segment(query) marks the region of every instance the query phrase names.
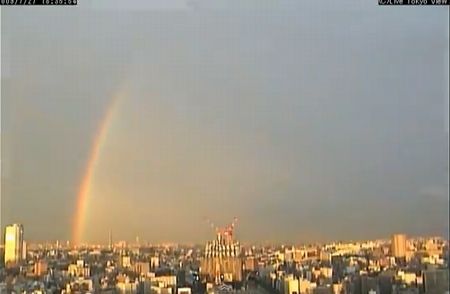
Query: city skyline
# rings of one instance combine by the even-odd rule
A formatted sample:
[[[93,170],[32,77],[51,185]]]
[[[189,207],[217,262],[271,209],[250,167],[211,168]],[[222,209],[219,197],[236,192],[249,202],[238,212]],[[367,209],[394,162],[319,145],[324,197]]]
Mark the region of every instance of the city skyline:
[[[197,294],[207,293],[211,294],[218,293],[333,294],[369,293],[378,294],[435,294],[448,293],[448,247],[448,240],[426,237],[412,238],[403,234],[393,234],[389,240],[367,240],[359,242],[333,242],[322,244],[287,245],[275,244],[267,245],[257,244],[245,245],[235,238],[234,230],[238,221],[236,217],[232,222],[223,227],[215,227],[216,236],[203,245],[151,244],[141,244],[137,236],[135,244],[119,242],[112,247],[110,238],[108,246],[72,246],[68,244],[35,244],[28,247],[23,237],[24,227],[19,224],[9,225],[5,231],[7,241],[4,247],[0,247],[0,253],[4,253],[4,259],[0,261],[0,292],[24,292],[28,290],[63,293],[129,293],[156,294],[160,293]]]
[[[438,235],[448,239],[448,77],[448,12],[439,8],[421,9],[381,9],[373,3],[299,3],[287,1],[276,7],[251,8],[221,1],[220,12],[203,1],[194,1],[195,5],[179,6],[175,10],[135,11],[103,10],[103,1],[54,14],[48,11],[2,10],[2,130],[1,229],[11,223],[22,223],[25,228],[26,240],[69,240],[81,243],[107,242],[110,229],[115,239],[133,240],[136,235],[147,241],[200,242],[210,239],[211,229],[204,221],[205,216],[223,225],[235,216],[239,217],[239,239],[249,241],[308,242],[334,240],[360,240],[389,236],[397,231],[412,235]],[[319,20],[319,15],[328,15],[327,21]]]
[[[201,245],[201,243],[211,239],[211,236],[217,235],[218,231],[217,229],[215,230],[210,230],[210,234],[205,239],[194,242],[188,241],[182,241],[178,242],[171,240],[164,240],[160,241],[141,239],[140,235],[138,234],[129,239],[119,238],[121,237],[114,238],[114,233],[112,230],[108,230],[106,237],[103,241],[100,237],[99,241],[94,242],[82,241],[84,242],[75,243],[69,239],[45,239],[33,240],[26,238],[26,234],[22,236],[23,240],[30,245],[54,245],[74,247],[95,246],[100,246],[106,248],[110,248],[113,246],[121,246],[125,244],[128,246],[164,246],[168,245],[195,246]],[[310,245],[337,244],[356,243],[372,241],[392,241],[394,236],[403,236],[407,239],[414,240],[419,239],[436,238],[442,240],[447,240],[446,236],[429,234],[427,235],[410,235],[403,232],[394,231],[387,235],[381,236],[375,236],[362,239],[339,239],[310,240],[306,239],[302,241],[271,240],[271,239],[253,241],[245,239],[245,236],[240,236],[234,228],[234,235],[238,236],[243,246],[251,246],[255,245],[262,246],[289,246]],[[5,225],[1,239],[4,243],[7,228],[13,226],[22,226],[22,235],[23,233],[23,224],[19,223],[11,223]],[[0,244],[0,248],[5,245]]]

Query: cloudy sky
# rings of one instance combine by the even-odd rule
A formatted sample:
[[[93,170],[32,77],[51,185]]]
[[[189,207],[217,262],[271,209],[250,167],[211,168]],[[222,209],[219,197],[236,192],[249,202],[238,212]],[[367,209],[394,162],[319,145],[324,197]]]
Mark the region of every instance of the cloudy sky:
[[[239,219],[237,234],[242,241],[280,240],[294,242],[385,237],[395,232],[434,235],[448,233],[448,50],[448,9],[439,7],[378,7],[374,1],[244,1],[157,1],[125,1],[97,0],[89,3],[80,0],[78,7],[3,8],[1,14],[2,61],[1,118],[2,163],[1,224],[23,222],[28,240],[70,240],[77,195],[97,131],[115,95],[121,90],[123,95],[109,124],[93,174],[83,240],[91,242],[107,242],[110,227],[116,239],[159,241],[203,242],[213,236],[205,217],[224,225],[236,215]]]

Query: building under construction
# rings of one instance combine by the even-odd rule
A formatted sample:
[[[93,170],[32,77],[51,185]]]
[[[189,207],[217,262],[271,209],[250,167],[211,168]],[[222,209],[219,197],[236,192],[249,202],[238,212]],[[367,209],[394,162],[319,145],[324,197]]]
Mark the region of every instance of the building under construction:
[[[215,228],[216,234],[216,239],[207,243],[205,247],[205,254],[201,261],[200,270],[200,274],[204,280],[218,284],[225,283],[232,283],[236,284],[242,282],[242,265],[241,248],[239,242],[234,240],[233,235],[234,230],[237,219],[235,218],[232,223],[223,228]]]

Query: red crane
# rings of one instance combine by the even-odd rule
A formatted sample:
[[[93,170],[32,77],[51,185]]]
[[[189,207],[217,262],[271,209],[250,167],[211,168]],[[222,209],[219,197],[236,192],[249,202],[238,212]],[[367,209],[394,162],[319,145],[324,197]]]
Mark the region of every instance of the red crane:
[[[211,228],[213,228],[218,236],[223,236],[227,239],[232,241],[233,237],[234,230],[238,221],[238,217],[234,217],[231,223],[228,224],[224,227],[219,227],[214,224],[210,219],[206,218],[205,218],[207,223],[209,224]]]

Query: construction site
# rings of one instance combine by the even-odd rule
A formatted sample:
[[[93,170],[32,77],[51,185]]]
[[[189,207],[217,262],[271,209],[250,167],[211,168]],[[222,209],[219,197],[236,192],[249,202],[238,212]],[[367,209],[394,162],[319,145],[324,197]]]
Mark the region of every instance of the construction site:
[[[215,239],[206,243],[204,256],[201,260],[200,267],[200,276],[204,282],[213,283],[217,285],[222,284],[232,285],[235,289],[242,283],[243,277],[242,271],[243,265],[243,261],[241,253],[241,246],[239,242],[234,239],[234,232],[237,222],[237,218],[234,218],[232,222],[223,227],[216,226],[211,221],[207,221],[214,230],[216,235]]]

